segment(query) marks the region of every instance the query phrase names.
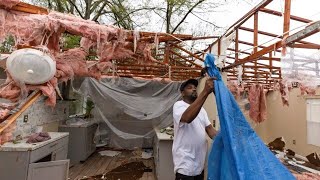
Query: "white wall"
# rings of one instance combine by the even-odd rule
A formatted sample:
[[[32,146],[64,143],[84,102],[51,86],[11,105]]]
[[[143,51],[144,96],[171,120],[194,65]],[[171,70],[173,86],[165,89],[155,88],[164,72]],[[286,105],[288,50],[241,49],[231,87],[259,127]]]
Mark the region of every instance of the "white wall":
[[[45,100],[42,96],[39,100],[30,107],[21,115],[20,115],[16,121],[17,125],[14,135],[18,135],[20,134],[23,136],[29,135],[32,131],[34,131],[37,126],[43,127],[43,131],[47,132],[52,131],[58,131],[58,126],[60,122],[67,119],[69,115],[69,102],[67,101],[57,101],[55,108],[52,108],[45,105]],[[24,116],[27,115],[28,117],[28,121],[24,123]]]
[[[263,140],[268,143],[272,141],[278,137],[284,137],[286,143],[286,147],[291,149],[297,153],[301,155],[305,156],[311,153],[316,152],[320,153],[320,147],[315,146],[313,145],[307,144],[307,130],[306,97],[301,96],[299,88],[294,88],[289,94],[289,107],[282,105],[281,97],[279,92],[272,92],[267,95],[267,116],[268,114],[267,120],[256,126],[255,129],[256,131]],[[320,95],[320,91],[318,88],[317,95]],[[293,144],[294,139],[297,143]]]

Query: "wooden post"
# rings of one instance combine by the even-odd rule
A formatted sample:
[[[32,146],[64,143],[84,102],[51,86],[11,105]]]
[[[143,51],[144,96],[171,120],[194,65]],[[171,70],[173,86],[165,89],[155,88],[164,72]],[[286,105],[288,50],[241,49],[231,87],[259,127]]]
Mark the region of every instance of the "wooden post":
[[[272,52],[269,52],[269,59],[270,57],[269,61],[269,65],[270,69],[269,67],[270,74],[270,78],[272,78]],[[269,84],[271,88],[271,81],[269,81]]]
[[[239,51],[239,31],[237,28],[236,30],[235,45],[235,61],[238,61],[239,57],[239,53],[238,55]]]
[[[164,58],[164,62],[165,64],[169,64],[169,56],[170,50],[169,52],[170,47],[169,43],[166,43],[165,51]]]
[[[285,0],[285,4],[284,19],[283,34],[284,32],[283,37],[283,39],[287,38],[289,36],[290,24],[290,20],[291,12],[290,14],[291,8],[291,0]],[[286,53],[286,49],[285,51],[286,45],[283,45],[282,48],[282,55],[285,55]],[[280,71],[280,78],[282,78],[281,72],[281,68]]]
[[[285,37],[289,36],[289,32],[288,32],[290,29],[290,17],[291,13],[290,15],[291,5],[291,0],[285,0],[285,5],[284,18],[284,22],[283,33],[284,33],[283,37]]]
[[[253,50],[255,50],[252,52],[256,53],[258,50],[258,46],[257,48],[258,44],[258,13],[257,11],[254,15],[254,41],[253,45],[254,43],[254,48]]]
[[[221,52],[221,42],[219,38],[218,40],[218,58],[220,56]]]
[[[257,11],[254,15],[254,40],[253,44],[254,46],[253,53],[257,53],[258,49],[258,13]],[[255,73],[255,78],[259,77],[256,75],[258,75],[257,72],[257,63],[258,59],[254,61],[254,63],[255,69],[254,67]]]

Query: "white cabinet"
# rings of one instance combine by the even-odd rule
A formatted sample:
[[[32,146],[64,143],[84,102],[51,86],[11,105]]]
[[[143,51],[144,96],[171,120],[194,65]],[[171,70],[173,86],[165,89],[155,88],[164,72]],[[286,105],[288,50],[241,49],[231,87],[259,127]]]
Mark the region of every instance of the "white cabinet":
[[[161,133],[157,128],[156,131],[156,135],[155,137],[153,150],[154,150],[155,171],[157,179],[158,180],[174,180],[175,178],[173,160],[172,153],[172,149],[173,139],[169,137],[171,136],[165,133]]]
[[[98,125],[94,123],[85,123],[87,124],[79,125],[60,125],[59,127],[59,131],[62,132],[68,132],[69,134],[69,140],[70,138],[68,149],[68,159],[70,159],[70,166],[72,166],[75,164],[81,162],[79,161],[84,161],[96,150],[96,146],[93,139]]]
[[[61,160],[59,161],[55,161],[39,163],[35,163],[29,164],[28,175],[28,179],[26,180],[64,180],[68,179],[69,160]]]
[[[6,143],[0,146],[0,180],[65,180],[68,178],[69,160],[66,159],[68,150],[68,133],[49,132],[51,139],[43,142],[30,144],[26,143],[26,139],[17,144],[10,143]]]

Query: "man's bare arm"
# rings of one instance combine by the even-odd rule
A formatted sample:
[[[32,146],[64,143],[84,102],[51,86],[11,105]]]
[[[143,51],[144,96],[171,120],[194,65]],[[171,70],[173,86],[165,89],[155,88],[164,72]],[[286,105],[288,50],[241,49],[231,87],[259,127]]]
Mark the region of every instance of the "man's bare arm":
[[[213,139],[217,134],[217,132],[211,124],[209,125],[205,128],[206,132],[211,139]]]
[[[182,115],[180,121],[181,122],[187,123],[191,123],[197,116],[201,109],[206,99],[211,92],[213,92],[214,88],[213,80],[217,78],[210,78],[206,80],[206,82],[205,86],[203,90],[199,95],[195,101],[190,105]]]

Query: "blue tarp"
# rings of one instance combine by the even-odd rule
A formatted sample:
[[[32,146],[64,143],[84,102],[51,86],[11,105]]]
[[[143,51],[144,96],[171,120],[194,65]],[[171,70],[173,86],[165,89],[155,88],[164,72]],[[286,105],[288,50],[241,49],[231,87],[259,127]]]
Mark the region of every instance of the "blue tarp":
[[[242,113],[238,105],[233,96],[224,84],[218,69],[214,64],[215,57],[211,54],[207,54],[205,61],[205,65],[209,76],[218,78],[214,82],[215,95],[221,129],[214,140],[208,160],[208,179],[213,180],[288,180],[295,179],[288,169],[280,162],[262,141],[251,127]]]

